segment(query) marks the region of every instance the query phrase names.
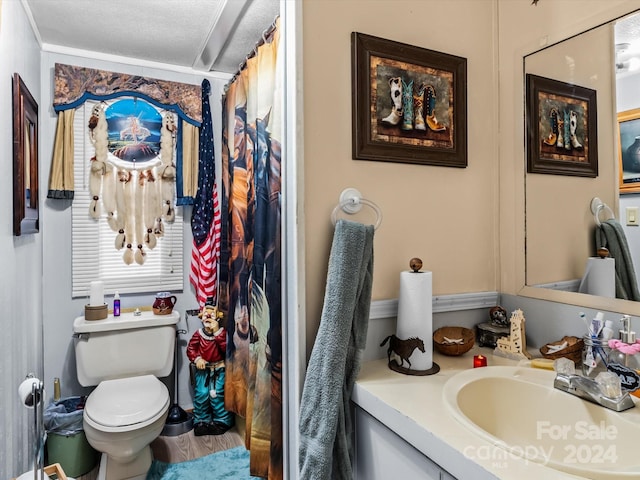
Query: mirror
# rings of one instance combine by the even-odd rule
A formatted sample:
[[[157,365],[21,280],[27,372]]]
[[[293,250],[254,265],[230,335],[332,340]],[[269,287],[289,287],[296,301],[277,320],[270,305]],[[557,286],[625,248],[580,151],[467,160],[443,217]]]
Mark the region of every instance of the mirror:
[[[525,180],[526,229],[525,236],[525,275],[527,296],[545,297],[532,292],[529,287],[573,292],[573,296],[546,295],[546,297],[574,304],[604,308],[595,295],[576,294],[589,257],[595,256],[595,236],[596,220],[590,209],[592,198],[598,197],[608,206],[626,230],[631,249],[633,239],[626,223],[626,208],[631,205],[640,206],[640,195],[620,195],[620,178],[617,112],[640,108],[640,94],[636,92],[634,100],[629,99],[630,85],[637,85],[640,63],[634,56],[633,41],[640,41],[639,15],[634,13],[592,29],[524,57],[524,73],[546,78],[596,92],[598,168],[596,178],[587,178],[565,173],[555,174],[526,173]],[[629,304],[614,299],[605,304],[608,309],[628,312]],[[554,119],[540,116],[540,122],[549,122],[549,128]],[[599,215],[601,221],[610,217],[603,210]],[[637,234],[637,253],[640,247],[640,230]],[[628,44],[623,52],[620,43]],[[636,264],[636,274],[640,271]]]
[[[14,235],[19,236],[23,234],[35,233],[39,231],[38,190],[38,105],[17,72],[13,74],[13,172],[14,206],[13,225]]]

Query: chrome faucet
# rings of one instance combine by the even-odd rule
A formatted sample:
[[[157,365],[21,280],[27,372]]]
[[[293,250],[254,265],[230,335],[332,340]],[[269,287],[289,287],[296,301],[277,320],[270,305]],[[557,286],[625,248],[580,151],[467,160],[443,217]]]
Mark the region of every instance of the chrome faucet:
[[[609,409],[619,412],[635,407],[635,403],[627,391],[620,396],[615,398],[611,398],[605,395],[600,386],[594,379],[574,374],[566,374],[558,373],[554,381],[554,388],[558,389]]]

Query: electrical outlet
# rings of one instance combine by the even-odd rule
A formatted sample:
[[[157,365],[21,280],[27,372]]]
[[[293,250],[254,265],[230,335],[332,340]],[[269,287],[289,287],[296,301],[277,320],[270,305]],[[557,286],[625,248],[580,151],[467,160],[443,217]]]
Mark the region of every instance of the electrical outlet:
[[[639,207],[635,206],[636,207],[626,207],[626,225],[629,226],[636,226],[640,225],[639,212]]]

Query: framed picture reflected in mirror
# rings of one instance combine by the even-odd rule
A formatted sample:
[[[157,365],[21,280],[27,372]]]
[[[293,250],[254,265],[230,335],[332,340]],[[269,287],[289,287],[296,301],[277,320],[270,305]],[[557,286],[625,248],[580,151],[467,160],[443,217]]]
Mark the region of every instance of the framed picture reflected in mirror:
[[[579,176],[593,178],[598,176],[597,122],[596,91],[591,89],[531,74],[526,74],[526,121],[527,143],[527,173],[534,173]]]
[[[640,109],[634,109],[617,113],[618,129],[618,134],[619,180],[619,184],[620,194],[635,193],[640,192]]]

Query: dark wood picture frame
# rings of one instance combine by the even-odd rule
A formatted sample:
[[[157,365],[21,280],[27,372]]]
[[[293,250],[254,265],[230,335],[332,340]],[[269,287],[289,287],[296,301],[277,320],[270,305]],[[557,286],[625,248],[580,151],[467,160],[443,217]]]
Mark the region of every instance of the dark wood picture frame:
[[[597,117],[596,90],[591,89],[531,74],[526,74],[526,123],[527,145],[527,173],[533,173],[578,176],[594,178],[598,176]]]
[[[18,73],[14,73],[13,80],[13,195],[13,229],[15,237],[24,234],[35,233],[39,231],[39,198],[38,175],[38,105]]]
[[[619,176],[619,194],[637,193],[640,192],[640,152],[637,147],[639,143],[636,139],[640,138],[640,108],[617,113],[618,129],[618,154]]]
[[[352,155],[354,159],[455,167],[467,167],[467,94],[466,90],[467,62],[465,58],[434,51],[352,31]],[[402,111],[400,117],[396,102],[402,96]]]

